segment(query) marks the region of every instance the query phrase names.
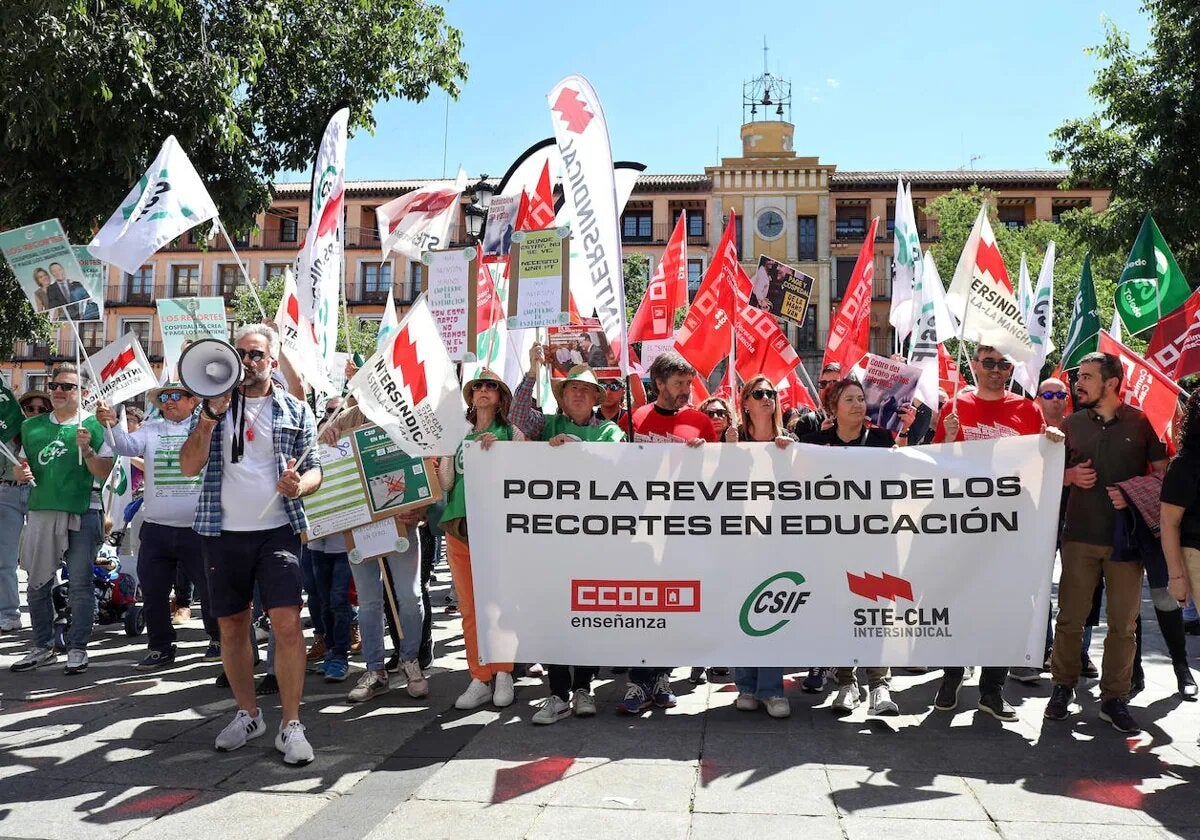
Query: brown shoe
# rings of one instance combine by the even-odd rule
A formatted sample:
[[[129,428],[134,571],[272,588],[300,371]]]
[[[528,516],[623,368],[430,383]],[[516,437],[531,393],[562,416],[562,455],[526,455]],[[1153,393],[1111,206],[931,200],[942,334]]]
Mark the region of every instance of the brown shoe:
[[[323,661],[327,652],[327,650],[323,636],[315,635],[313,643],[306,656],[306,662],[310,664]]]
[[[358,622],[354,622],[351,627],[351,637],[350,652],[353,654],[361,654],[362,650],[362,644],[360,627]]]
[[[183,624],[191,619],[191,608],[186,606],[182,607],[178,607],[173,611],[171,620],[173,625]]]

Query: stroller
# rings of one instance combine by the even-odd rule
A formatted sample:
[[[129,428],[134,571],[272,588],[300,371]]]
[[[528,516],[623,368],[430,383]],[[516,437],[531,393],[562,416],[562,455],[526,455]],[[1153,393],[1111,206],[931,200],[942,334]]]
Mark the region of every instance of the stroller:
[[[95,590],[94,624],[103,625],[123,622],[126,635],[133,637],[141,635],[146,628],[142,605],[140,588],[132,575],[122,571],[117,552],[123,534],[117,532],[103,545],[92,567],[93,583]],[[51,595],[55,611],[53,642],[56,651],[65,651],[71,612],[69,597],[69,579],[65,562],[57,570]]]

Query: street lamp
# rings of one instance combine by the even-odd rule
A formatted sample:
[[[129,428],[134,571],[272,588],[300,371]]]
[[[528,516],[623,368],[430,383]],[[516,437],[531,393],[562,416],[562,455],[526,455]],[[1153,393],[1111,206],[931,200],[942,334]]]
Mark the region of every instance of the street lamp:
[[[483,234],[490,205],[495,192],[492,186],[488,183],[486,174],[481,174],[479,180],[468,190],[473,202],[464,209],[467,233],[471,244],[478,244]]]

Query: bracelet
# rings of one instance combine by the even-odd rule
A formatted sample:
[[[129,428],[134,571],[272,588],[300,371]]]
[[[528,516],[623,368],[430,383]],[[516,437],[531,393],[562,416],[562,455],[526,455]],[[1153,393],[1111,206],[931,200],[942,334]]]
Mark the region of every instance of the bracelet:
[[[206,399],[202,404],[201,409],[203,416],[215,422],[219,422],[222,418],[212,412]]]
[[[902,432],[897,433],[897,437],[900,438],[908,438],[910,434],[906,431],[902,431]]]

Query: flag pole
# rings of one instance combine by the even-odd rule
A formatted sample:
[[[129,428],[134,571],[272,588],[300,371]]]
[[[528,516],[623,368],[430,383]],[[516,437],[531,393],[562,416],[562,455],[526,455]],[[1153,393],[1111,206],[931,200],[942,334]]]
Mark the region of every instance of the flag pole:
[[[83,346],[81,336],[78,331],[76,323],[73,319],[68,318],[76,339],[76,367],[78,371],[80,364],[80,352],[82,352],[84,361],[91,375],[92,380],[96,388],[99,389],[101,381],[95,370],[90,358]],[[109,427],[104,427],[105,441],[111,446],[115,446],[115,440]],[[100,401],[99,390],[97,396],[97,405]]]
[[[0,443],[0,450],[5,458],[7,460],[15,467],[19,467],[21,466],[20,462],[5,443]],[[36,486],[36,482],[32,480],[28,483],[32,486]]]
[[[302,453],[296,460],[296,467],[299,468],[302,463],[306,460],[311,453],[321,443],[319,433],[313,441]],[[336,422],[346,408],[348,400],[344,400],[326,422],[326,426]],[[257,517],[260,521],[270,509],[280,494],[277,489],[272,495],[267,504]]]
[[[243,263],[223,223],[218,216],[215,218],[214,222],[219,228],[239,268],[257,306],[260,312],[261,319],[265,322],[267,315],[257,292],[255,285],[251,280],[246,267]]]
[[[807,372],[806,367],[801,357],[797,366],[804,378],[806,385],[812,393],[814,402],[818,404],[818,408],[820,408],[820,394],[819,390],[813,382],[810,375]]]

